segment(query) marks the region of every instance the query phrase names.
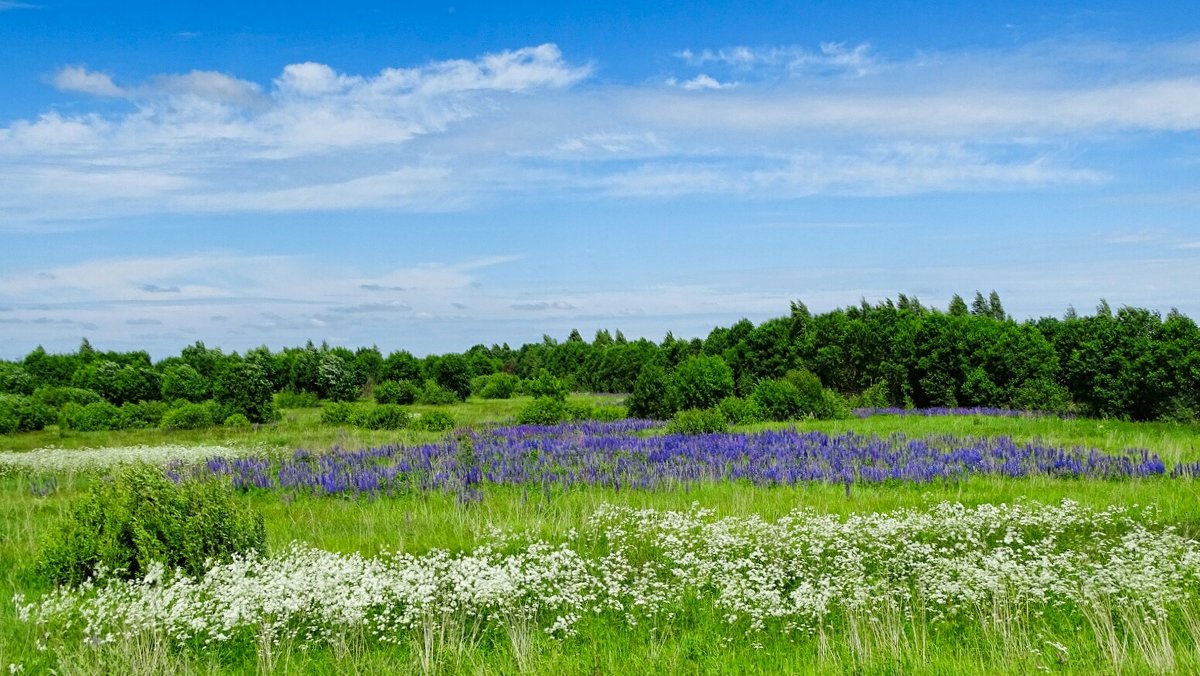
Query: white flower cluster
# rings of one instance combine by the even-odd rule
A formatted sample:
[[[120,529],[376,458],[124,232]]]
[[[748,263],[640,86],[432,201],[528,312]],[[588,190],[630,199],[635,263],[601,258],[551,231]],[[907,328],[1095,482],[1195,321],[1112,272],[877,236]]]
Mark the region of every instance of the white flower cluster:
[[[710,511],[665,512],[603,506],[578,534],[557,545],[508,534],[467,553],[386,554],[375,558],[332,553],[296,544],[274,557],[241,559],[214,567],[200,580],[155,571],[136,582],[102,579],[77,589],[62,588],[31,604],[17,598],[20,618],[99,642],[151,633],[196,645],[234,640],[324,642],[354,631],[388,643],[453,634],[461,641],[475,641],[492,627],[529,624],[558,637],[571,634],[584,614],[632,624],[667,621],[697,602],[728,622],[734,632],[758,632],[769,627],[811,633],[838,616],[883,613],[925,617],[934,622],[977,621],[1000,601],[1033,612],[1057,607],[1079,609],[1134,607],[1162,615],[1177,603],[1194,604],[1200,584],[1200,545],[1167,529],[1148,529],[1129,510],[1092,511],[1066,500],[1059,505],[985,505],[974,508],[945,503],[930,510],[854,515],[845,519],[802,510],[773,522],[754,517],[717,519]]]
[[[44,473],[104,469],[120,465],[141,462],[163,465],[170,463],[190,464],[217,457],[238,457],[263,454],[264,449],[255,447],[235,447],[220,445],[139,445],[139,446],[68,449],[57,447],[45,447],[25,452],[0,451],[0,474],[6,469]]]

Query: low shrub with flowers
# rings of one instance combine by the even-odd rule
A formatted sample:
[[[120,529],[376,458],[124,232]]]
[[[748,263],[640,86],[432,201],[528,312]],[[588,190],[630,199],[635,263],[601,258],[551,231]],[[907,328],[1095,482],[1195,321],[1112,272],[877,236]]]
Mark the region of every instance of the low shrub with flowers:
[[[1127,508],[1093,510],[1066,500],[1056,506],[1027,503],[971,507],[946,502],[932,508],[836,517],[802,509],[772,522],[757,517],[723,518],[698,507],[682,512],[603,506],[561,542],[545,542],[514,533],[495,533],[471,552],[388,553],[377,557],[337,554],[296,543],[271,557],[249,556],[213,566],[199,578],[156,568],[137,581],[102,575],[77,588],[60,588],[36,600],[16,599],[21,620],[38,624],[63,642],[103,644],[151,635],[194,649],[244,644],[260,652],[279,645],[322,646],[351,634],[379,644],[405,643],[424,655],[452,643],[460,647],[505,640],[512,625],[533,627],[551,637],[570,637],[584,621],[627,627],[668,622],[683,612],[707,617],[732,638],[782,632],[801,638],[823,633],[850,617],[901,617],[916,631],[997,626],[997,607],[1023,617],[1067,617],[1071,626],[1119,627],[1114,612],[1167,621],[1195,610],[1200,582],[1200,544],[1164,527],[1148,526],[1154,515]]]

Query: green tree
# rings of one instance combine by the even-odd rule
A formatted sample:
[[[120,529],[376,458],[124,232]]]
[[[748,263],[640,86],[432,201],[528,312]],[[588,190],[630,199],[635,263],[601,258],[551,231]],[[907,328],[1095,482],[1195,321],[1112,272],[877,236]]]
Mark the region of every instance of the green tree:
[[[218,374],[214,383],[213,392],[215,401],[220,405],[225,416],[235,413],[242,413],[253,423],[264,423],[272,421],[275,416],[273,400],[273,390],[269,379],[258,365],[236,358],[229,358]]]
[[[626,402],[630,416],[637,418],[645,418],[657,420],[668,420],[679,408],[678,399],[667,373],[662,367],[654,363],[648,363],[642,367],[631,393]]]
[[[724,398],[734,394],[734,381],[732,371],[722,358],[715,356],[705,356],[699,355],[690,357],[680,364],[675,371],[673,381],[679,400],[679,407],[685,409],[706,409],[714,407]]]

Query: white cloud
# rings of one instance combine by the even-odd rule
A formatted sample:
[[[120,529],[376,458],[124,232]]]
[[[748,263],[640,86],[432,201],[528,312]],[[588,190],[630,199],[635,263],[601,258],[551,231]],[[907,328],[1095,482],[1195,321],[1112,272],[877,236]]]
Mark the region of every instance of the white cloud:
[[[106,97],[122,97],[127,93],[115,84],[110,75],[101,72],[91,71],[81,66],[65,66],[53,77],[53,83],[56,88],[65,91],[77,92]]]
[[[734,83],[722,83],[710,76],[703,73],[689,80],[679,83],[680,87],[686,90],[710,90],[725,89],[734,86]]]

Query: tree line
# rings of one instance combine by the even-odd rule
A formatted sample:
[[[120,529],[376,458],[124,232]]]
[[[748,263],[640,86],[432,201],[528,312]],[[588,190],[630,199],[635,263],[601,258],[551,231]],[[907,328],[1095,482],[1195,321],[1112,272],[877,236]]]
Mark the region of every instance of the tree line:
[[[662,417],[721,397],[771,397],[763,383],[784,381],[861,405],[887,407],[965,406],[1072,412],[1087,416],[1148,420],[1194,421],[1200,416],[1200,331],[1194,321],[1172,309],[1167,315],[1134,306],[1113,310],[1102,300],[1092,315],[1080,316],[1071,308],[1062,316],[1015,322],[1005,311],[998,293],[976,293],[970,304],[956,294],[944,311],[906,296],[814,314],[798,299],[787,314],[755,325],[747,319],[713,329],[706,337],[627,340],[620,331],[599,330],[589,342],[576,330],[561,342],[550,337],[520,347],[476,345],[464,352],[417,357],[402,349],[384,355],[376,347],[352,349],[313,343],[272,352],[266,346],[231,354],[198,342],[154,363],[147,352],[101,352],[85,339],[75,353],[51,354],[39,347],[20,360],[0,362],[0,432],[33,429],[55,422],[79,429],[170,424],[182,427],[225,422],[233,424],[270,422],[277,406],[317,400],[351,401],[370,394],[383,403],[448,403],[473,395],[497,398],[538,391],[551,377],[570,390],[631,393],[630,411]]]

